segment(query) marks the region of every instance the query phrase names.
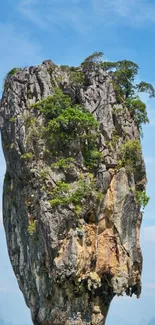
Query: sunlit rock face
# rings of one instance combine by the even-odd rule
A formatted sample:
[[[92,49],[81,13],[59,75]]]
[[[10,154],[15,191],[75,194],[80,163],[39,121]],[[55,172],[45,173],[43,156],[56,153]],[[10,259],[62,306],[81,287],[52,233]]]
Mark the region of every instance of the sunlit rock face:
[[[141,280],[142,258],[139,242],[139,231],[141,223],[141,213],[136,198],[136,186],[141,186],[142,191],[145,187],[145,168],[141,151],[137,153],[138,157],[135,166],[127,166],[121,162],[123,144],[140,140],[139,131],[130,113],[123,103],[118,105],[113,86],[112,76],[101,68],[84,72],[79,68],[72,72],[67,68],[57,66],[49,60],[36,67],[31,67],[17,70],[15,74],[6,78],[0,112],[1,117],[2,141],[7,167],[4,183],[3,204],[4,225],[10,259],[20,288],[24,296],[27,305],[31,311],[33,323],[37,325],[104,325],[110,303],[114,296],[125,294],[130,295],[135,294],[139,297],[141,290]],[[61,140],[60,136],[68,136],[68,127],[72,121],[61,121],[61,133],[59,124],[57,132],[54,131],[54,124],[49,128],[49,120],[54,118],[45,116],[45,111],[38,106],[41,100],[51,98],[58,89],[70,99],[73,107],[80,110],[82,106],[95,117],[91,123],[98,122],[92,131],[90,127],[79,131],[80,123],[77,119],[77,132],[70,131],[72,136]],[[92,157],[88,145],[96,131],[94,146],[97,153]],[[86,149],[93,164],[86,163]]]

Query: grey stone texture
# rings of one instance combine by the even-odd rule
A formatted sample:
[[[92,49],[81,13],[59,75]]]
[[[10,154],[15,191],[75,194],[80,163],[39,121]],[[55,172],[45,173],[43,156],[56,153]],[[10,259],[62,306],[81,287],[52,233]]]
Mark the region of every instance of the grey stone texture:
[[[0,106],[0,116],[2,135],[2,142],[7,168],[4,182],[3,203],[3,216],[9,255],[20,288],[31,312],[33,323],[37,325],[104,325],[111,300],[115,295],[132,294],[140,295],[141,285],[142,256],[139,241],[139,232],[142,216],[135,197],[135,184],[145,178],[145,166],[141,155],[139,166],[140,173],[136,174],[127,171],[125,167],[117,168],[120,152],[121,144],[128,140],[140,138],[139,132],[132,117],[126,107],[117,104],[112,82],[112,76],[101,69],[87,73],[84,86],[71,83],[67,73],[48,59],[39,66],[20,69],[14,76],[6,78],[3,95]],[[70,182],[75,187],[82,168],[84,175],[88,177],[88,183],[90,182],[88,169],[83,166],[83,158],[77,144],[70,148],[71,152],[78,151],[76,156],[77,164],[74,168],[69,168],[67,177],[62,171],[51,169],[51,161],[44,160],[45,141],[39,137],[39,128],[43,122],[43,117],[38,111],[34,112],[31,105],[53,94],[53,86],[59,86],[64,92],[72,97],[73,102],[84,105],[94,116],[100,124],[100,147],[104,156],[104,160],[99,167],[96,174],[97,186],[104,195],[101,208],[92,200],[83,200],[83,214],[79,216],[75,213],[74,206],[64,207],[51,207],[46,192],[42,186],[40,172],[47,167],[49,172],[46,184],[52,190],[58,180],[64,180],[69,177]],[[27,117],[36,115],[38,124],[28,128],[25,121]],[[21,157],[32,148],[36,157],[27,161]],[[36,225],[36,232],[32,237],[28,232],[28,227],[32,220]],[[112,136],[115,129],[119,136],[119,140],[114,148],[111,144]],[[90,210],[94,216],[94,221],[90,222]],[[49,70],[53,70],[51,78]],[[35,133],[34,141],[28,140],[33,138]]]

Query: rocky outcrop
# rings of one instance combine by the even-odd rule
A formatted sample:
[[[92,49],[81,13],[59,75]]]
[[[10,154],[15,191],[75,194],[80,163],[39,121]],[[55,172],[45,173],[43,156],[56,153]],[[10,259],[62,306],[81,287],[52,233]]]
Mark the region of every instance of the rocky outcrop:
[[[140,138],[138,129],[131,114],[124,104],[118,104],[116,98],[111,74],[104,71],[101,67],[95,70],[83,71],[79,68],[58,67],[49,60],[36,67],[31,67],[17,70],[14,75],[10,75],[6,78],[0,111],[2,135],[2,141],[7,167],[4,184],[3,205],[4,224],[10,259],[20,288],[24,296],[27,305],[31,311],[33,323],[37,325],[87,325],[104,324],[110,303],[114,296],[125,294],[130,295],[135,294],[139,297],[141,290],[141,280],[142,258],[139,242],[139,231],[141,223],[141,212],[136,196],[137,189],[143,191],[145,187],[145,168],[139,144]],[[64,100],[70,98],[73,107],[80,110],[82,106],[93,115],[92,126],[95,120],[99,123],[91,130],[85,128],[86,124],[83,124],[83,132],[75,134],[75,137],[63,138],[59,137],[63,135],[68,136],[68,126],[70,122],[61,119],[62,134],[60,130],[60,119],[54,120],[58,123],[55,127],[59,129],[56,134],[53,124],[51,128],[49,122],[53,118],[49,117],[55,106],[50,106],[51,111],[47,110],[47,102],[41,100],[51,98],[57,93],[55,104],[59,97],[58,89],[65,95]],[[96,131],[95,143],[96,153],[90,159],[94,164],[86,163],[85,155],[91,134],[91,140]],[[76,119],[77,130],[80,122]]]

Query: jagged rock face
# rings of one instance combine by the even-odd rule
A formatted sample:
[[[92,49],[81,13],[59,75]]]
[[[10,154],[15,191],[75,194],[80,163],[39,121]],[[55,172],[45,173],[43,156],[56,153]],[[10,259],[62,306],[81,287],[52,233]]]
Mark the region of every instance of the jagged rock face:
[[[87,325],[104,324],[110,303],[116,294],[121,295],[125,293],[129,295],[135,294],[139,296],[141,289],[141,277],[142,259],[139,241],[139,232],[141,221],[141,213],[135,197],[135,185],[141,183],[145,187],[145,167],[141,154],[135,171],[130,171],[126,168],[118,165],[122,143],[139,138],[139,132],[127,108],[117,104],[113,87],[111,75],[99,69],[85,74],[85,83],[80,85],[70,81],[67,71],[56,66],[50,61],[45,61],[42,65],[19,70],[15,75],[6,79],[4,91],[1,103],[1,112],[2,142],[7,166],[7,170],[4,183],[3,208],[4,223],[10,259],[20,288],[31,311],[33,323],[39,325]],[[84,164],[83,157],[78,138],[69,145],[66,149],[68,156],[74,157],[74,164],[65,169],[54,167],[53,162],[54,150],[51,145],[47,151],[46,138],[39,136],[42,126],[45,122],[42,114],[31,105],[53,94],[55,87],[59,87],[72,98],[72,103],[84,106],[95,118],[99,123],[99,149],[103,156],[93,175]],[[95,181],[95,192],[102,194],[102,200],[98,201],[92,193],[83,197],[79,204],[81,209],[77,213],[74,203],[50,205],[49,195],[56,187],[57,182],[68,182],[72,192],[76,189],[81,178],[91,189],[92,176]],[[33,117],[37,121],[33,124],[26,121]],[[63,150],[57,151],[57,157],[62,156]],[[114,132],[117,132],[117,141],[113,141]],[[44,171],[48,168],[48,173],[43,177]],[[31,151],[35,156],[25,154]]]

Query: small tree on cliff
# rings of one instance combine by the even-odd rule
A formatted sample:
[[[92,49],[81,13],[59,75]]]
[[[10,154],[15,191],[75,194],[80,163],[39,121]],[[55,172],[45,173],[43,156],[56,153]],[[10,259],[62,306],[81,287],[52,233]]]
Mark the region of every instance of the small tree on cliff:
[[[132,97],[134,94],[135,89],[134,82],[135,77],[138,73],[138,69],[139,69],[138,65],[131,61],[123,60],[124,61],[120,61],[116,62],[116,69],[114,73],[114,76],[116,79],[117,86],[120,88],[121,95],[125,97],[126,98]]]
[[[96,67],[97,66],[99,66],[102,62],[103,54],[104,56],[103,52],[95,52],[89,56],[83,61],[81,65],[84,69],[85,70],[89,70]]]

